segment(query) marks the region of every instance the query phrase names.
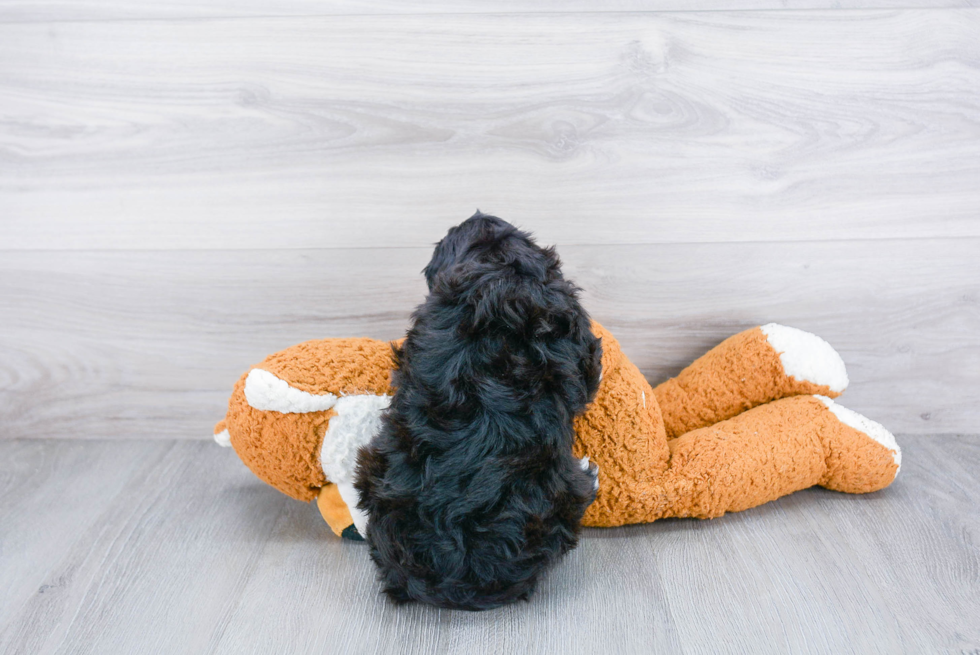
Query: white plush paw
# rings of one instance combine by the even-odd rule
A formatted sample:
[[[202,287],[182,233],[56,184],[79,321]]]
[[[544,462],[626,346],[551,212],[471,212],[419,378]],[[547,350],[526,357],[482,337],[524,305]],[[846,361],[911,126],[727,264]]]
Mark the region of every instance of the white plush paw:
[[[583,471],[589,472],[593,478],[593,489],[597,491],[599,488],[599,469],[597,465],[591,462],[587,455],[580,460],[580,465]]]
[[[849,382],[844,363],[839,354],[824,340],[818,336],[802,330],[774,323],[771,323],[760,327],[771,347],[778,353],[785,373],[798,380],[826,387],[836,393],[844,392]]]
[[[900,469],[902,457],[900,448],[893,434],[880,424],[864,416],[837,403],[830,398],[819,395],[814,396],[825,404],[840,422],[865,434],[892,452],[894,460]]]

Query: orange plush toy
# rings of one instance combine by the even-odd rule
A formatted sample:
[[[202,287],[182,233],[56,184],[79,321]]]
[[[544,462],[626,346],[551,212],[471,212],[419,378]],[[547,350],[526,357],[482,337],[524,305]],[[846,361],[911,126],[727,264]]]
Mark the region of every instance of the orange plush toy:
[[[603,527],[648,522],[667,517],[711,518],[750,508],[813,485],[849,493],[868,493],[888,486],[898,473],[902,452],[886,428],[834,402],[849,382],[842,360],[829,344],[811,333],[775,324],[753,328],[725,340],[673,378],[652,389],[607,330],[594,322],[593,330],[602,340],[602,378],[595,400],[576,422],[575,455],[599,464],[599,494],[583,518],[583,525]],[[217,424],[214,437],[219,444],[232,447],[258,477],[288,495],[303,501],[316,499],[322,515],[336,535],[359,539],[368,519],[357,508],[357,493],[353,486],[357,450],[379,430],[381,412],[389,405],[392,360],[390,344],[369,339],[329,339],[306,342],[269,356],[240,379],[234,388],[226,418]]]

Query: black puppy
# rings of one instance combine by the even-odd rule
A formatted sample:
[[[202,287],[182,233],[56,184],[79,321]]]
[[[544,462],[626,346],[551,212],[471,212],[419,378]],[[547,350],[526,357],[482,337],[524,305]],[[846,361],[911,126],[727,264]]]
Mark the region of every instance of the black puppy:
[[[383,419],[381,431],[359,455],[356,487],[369,520],[366,537],[386,591],[394,601],[417,600],[444,607],[481,611],[530,596],[543,569],[576,545],[583,513],[596,496],[597,470],[572,456],[573,420],[593,398],[600,379],[601,343],[590,331],[590,320],[577,299],[578,288],[563,278],[556,250],[537,246],[530,236],[498,218],[479,213],[451,230],[437,246],[425,273],[430,293],[413,314],[413,324],[402,346],[395,350],[394,397]]]

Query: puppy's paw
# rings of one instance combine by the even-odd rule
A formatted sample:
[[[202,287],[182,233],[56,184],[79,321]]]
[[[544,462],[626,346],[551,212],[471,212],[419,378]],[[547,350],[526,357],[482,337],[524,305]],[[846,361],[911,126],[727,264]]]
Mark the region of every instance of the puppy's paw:
[[[599,486],[599,468],[595,463],[591,462],[587,455],[580,460],[580,465],[584,471],[588,472],[593,477],[593,490],[598,492]]]

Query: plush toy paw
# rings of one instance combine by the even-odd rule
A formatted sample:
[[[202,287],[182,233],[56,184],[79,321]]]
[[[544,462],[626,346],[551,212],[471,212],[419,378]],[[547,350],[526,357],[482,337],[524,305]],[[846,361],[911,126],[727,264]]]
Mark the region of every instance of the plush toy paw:
[[[581,466],[583,470],[588,472],[593,477],[593,489],[598,492],[599,486],[599,466],[591,462],[588,456],[584,456],[580,461]]]
[[[807,383],[820,387],[825,387],[835,396],[839,395],[847,388],[849,381],[844,362],[840,356],[829,343],[817,335],[795,328],[774,323],[770,323],[759,327],[770,347],[778,356],[785,375],[803,383]]]
[[[661,410],[668,438],[673,439],[685,433],[726,420],[754,407],[789,396],[821,394],[830,397],[838,397],[849,385],[846,369],[840,356],[823,338],[792,327],[771,323],[733,335],[696,360],[676,377],[657,386],[654,391]]]
[[[821,432],[828,452],[826,458],[827,470],[819,484],[826,488],[849,493],[867,493],[885,488],[894,480],[900,470],[902,457],[900,449],[894,436],[880,424],[835,402],[828,397],[817,395],[816,399],[823,403],[836,420],[832,428]]]

